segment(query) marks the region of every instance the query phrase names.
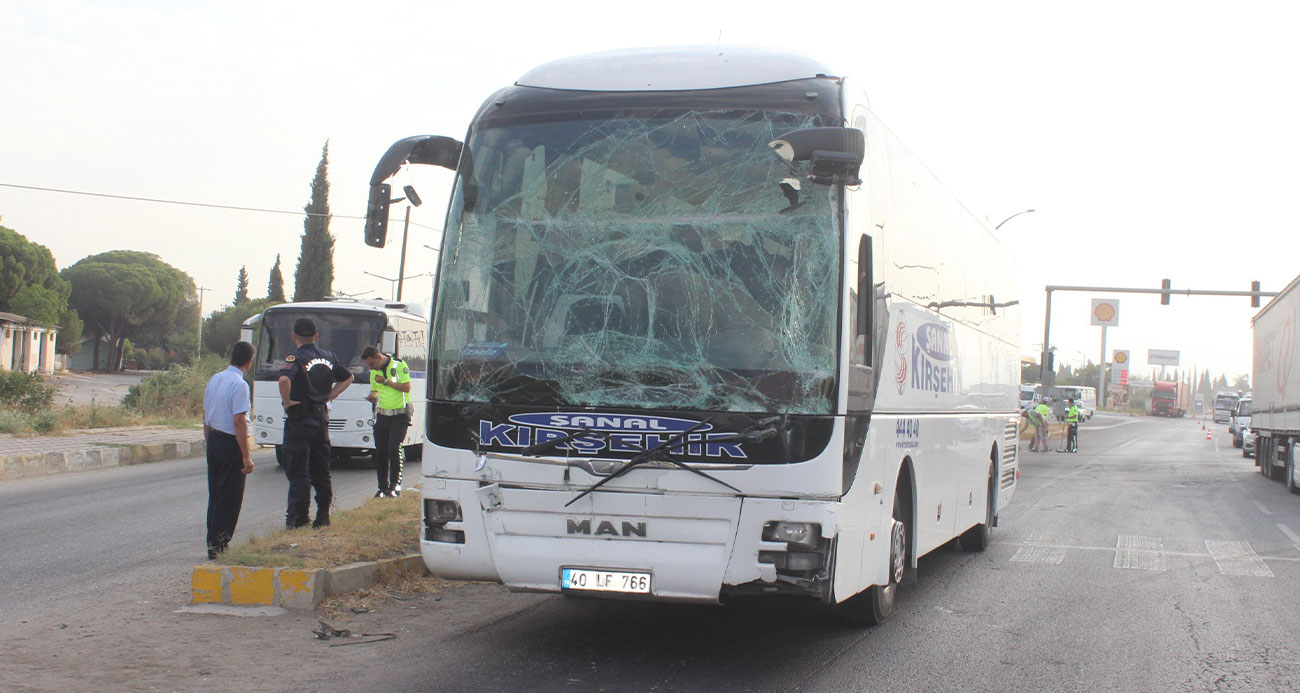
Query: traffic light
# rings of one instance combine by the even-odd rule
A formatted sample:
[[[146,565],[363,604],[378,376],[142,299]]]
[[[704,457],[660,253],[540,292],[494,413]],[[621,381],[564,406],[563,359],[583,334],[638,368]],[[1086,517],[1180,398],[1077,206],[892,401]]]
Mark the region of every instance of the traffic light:
[[[1169,305],[1170,301],[1170,297],[1171,279],[1162,279],[1161,305]]]
[[[1251,286],[1252,295],[1251,298],[1251,307],[1256,308],[1260,306],[1260,299],[1259,295],[1260,287],[1261,286],[1259,281],[1252,281]]]

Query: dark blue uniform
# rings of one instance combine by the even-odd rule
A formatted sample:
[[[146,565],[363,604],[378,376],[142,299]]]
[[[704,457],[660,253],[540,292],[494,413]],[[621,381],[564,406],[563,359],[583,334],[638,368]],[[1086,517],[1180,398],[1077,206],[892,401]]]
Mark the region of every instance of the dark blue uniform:
[[[348,378],[352,375],[333,353],[312,343],[301,346],[290,356],[279,375],[290,379],[290,400],[300,403],[287,408],[283,441],[284,469],[289,482],[286,517],[286,526],[293,529],[307,524],[310,505],[310,491],[314,488],[317,507],[317,526],[328,524],[328,509],[332,499],[330,472],[331,453],[329,439],[328,395],[334,384]]]

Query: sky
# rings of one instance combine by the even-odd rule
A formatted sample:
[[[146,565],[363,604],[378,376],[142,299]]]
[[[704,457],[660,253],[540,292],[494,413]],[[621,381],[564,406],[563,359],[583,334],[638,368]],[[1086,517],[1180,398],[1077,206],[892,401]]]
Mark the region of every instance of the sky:
[[[148,251],[191,275],[202,288],[205,313],[231,302],[240,266],[250,272],[252,297],[262,296],[277,253],[290,296],[312,175],[328,140],[337,293],[390,298],[398,271],[403,209],[395,204],[387,249],[364,246],[361,219],[373,167],[391,142],[413,134],[463,136],[474,111],[487,97],[538,64],[570,55],[629,47],[716,43],[769,46],[807,54],[866,86],[874,113],[978,216],[992,226],[1026,208],[997,232],[1016,255],[1022,309],[1021,353],[1036,357],[1043,341],[1044,286],[1158,287],[1164,277],[1177,289],[1248,290],[1253,279],[1278,292],[1300,272],[1295,256],[1300,176],[1300,90],[1294,88],[1300,45],[1293,36],[1297,10],[1281,2],[1184,3],[1099,0],[1094,3],[865,1],[838,5],[658,1],[654,3],[556,2],[437,3],[392,1],[361,10],[353,2],[0,1],[0,183],[276,210],[284,215],[79,196],[0,186],[0,223],[51,249],[60,267],[114,248]],[[1251,372],[1249,299],[1175,296],[1167,307],[1154,296],[1055,293],[1050,337],[1060,360],[1076,365],[1101,358],[1101,329],[1089,324],[1091,298],[1119,298],[1119,326],[1108,329],[1106,350],[1130,349],[1138,371],[1146,370],[1146,349],[1180,350],[1183,365],[1234,376]],[[426,302],[450,188],[451,173],[422,167],[397,176],[393,187],[414,184],[425,203],[412,211],[406,275],[403,298]]]

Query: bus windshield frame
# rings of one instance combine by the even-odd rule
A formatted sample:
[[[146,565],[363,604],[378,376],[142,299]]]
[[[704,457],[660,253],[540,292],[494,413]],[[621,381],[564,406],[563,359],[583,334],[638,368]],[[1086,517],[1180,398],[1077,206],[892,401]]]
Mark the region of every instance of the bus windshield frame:
[[[276,310],[267,310],[263,315],[253,369],[253,379],[261,381],[276,380],[286,364],[285,357],[297,350],[291,336],[294,321],[303,317],[313,319],[318,329],[318,343],[323,349],[333,352],[355,377],[357,382],[368,381],[368,369],[359,356],[366,346],[382,344],[383,333],[389,322],[384,312],[340,309],[295,307]]]
[[[430,339],[431,392],[435,400],[527,405],[828,414],[834,411],[841,301],[842,188],[795,181],[767,144],[785,131],[839,123],[823,114],[795,110],[669,107],[660,105],[495,118],[477,123],[468,138],[449,212]]]

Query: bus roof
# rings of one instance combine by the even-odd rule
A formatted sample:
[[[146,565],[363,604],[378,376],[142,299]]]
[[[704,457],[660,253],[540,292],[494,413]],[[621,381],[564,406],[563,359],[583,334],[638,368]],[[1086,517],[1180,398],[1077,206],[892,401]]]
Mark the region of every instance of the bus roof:
[[[705,45],[697,46],[626,49],[565,58],[544,64],[527,72],[515,83],[519,86],[579,91],[686,91],[759,85],[830,76],[835,74],[817,61],[795,53],[758,47]]]

